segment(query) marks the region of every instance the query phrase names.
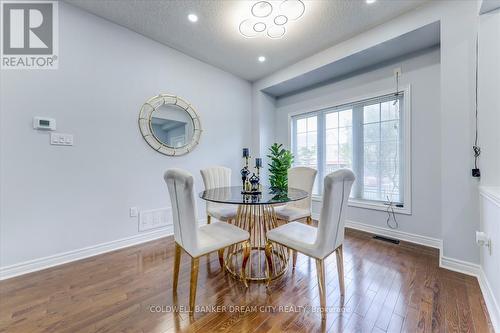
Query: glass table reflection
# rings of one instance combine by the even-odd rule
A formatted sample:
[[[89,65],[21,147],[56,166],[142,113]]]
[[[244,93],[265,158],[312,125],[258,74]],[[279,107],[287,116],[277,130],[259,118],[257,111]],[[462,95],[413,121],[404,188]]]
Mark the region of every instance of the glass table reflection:
[[[247,278],[251,281],[266,281],[266,262],[265,258],[266,232],[277,227],[279,222],[274,211],[274,206],[283,204],[294,201],[302,200],[308,197],[308,193],[302,190],[290,188],[286,191],[275,191],[267,187],[263,187],[259,194],[242,194],[242,186],[235,186],[231,187],[224,187],[209,189],[200,193],[200,198],[209,201],[222,204],[233,204],[238,205],[237,215],[234,224],[250,233],[251,253],[249,261],[247,265]],[[235,277],[239,277],[242,261],[242,255],[243,251],[242,246],[239,244],[228,248],[225,255],[225,265],[227,270]],[[273,247],[272,261],[275,268],[272,277],[274,279],[282,275],[286,270],[288,263],[288,254],[286,248],[281,246]]]

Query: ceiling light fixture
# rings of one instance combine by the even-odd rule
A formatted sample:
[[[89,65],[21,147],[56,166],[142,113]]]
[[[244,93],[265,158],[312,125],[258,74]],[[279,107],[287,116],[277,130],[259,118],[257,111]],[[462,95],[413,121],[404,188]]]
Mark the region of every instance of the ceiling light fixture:
[[[259,63],[260,61],[261,63],[266,61],[266,57],[264,56],[259,56],[258,59]]]
[[[376,0],[366,0],[367,5],[368,4],[372,4],[376,2]]]
[[[198,16],[195,14],[190,14],[187,16],[189,21],[194,23],[198,21]]]
[[[274,18],[274,23],[277,25],[283,25],[287,23],[288,22],[288,18],[284,15],[279,15]]]
[[[266,1],[259,1],[253,5],[251,9],[251,13],[256,17],[261,18],[269,16],[272,12],[273,8],[270,2]]]
[[[286,32],[286,26],[290,24],[290,21],[294,21],[297,20],[303,16],[305,12],[305,4],[303,0],[283,0],[277,4],[274,4],[278,1],[260,1],[256,2],[250,7],[250,16],[240,22],[239,29],[240,34],[248,38],[256,37],[264,34],[270,38],[275,39],[283,37]]]
[[[280,4],[279,9],[280,13],[287,16],[289,20],[296,20],[298,19],[304,14],[305,10],[305,4],[300,0],[285,0]]]
[[[280,38],[285,34],[286,30],[284,26],[273,26],[269,28],[268,27],[267,34],[269,38],[275,39]]]
[[[256,22],[258,23],[254,24],[253,29],[254,31],[259,33],[265,31],[266,29],[266,25],[262,22]]]
[[[255,37],[259,34],[254,29],[254,27],[256,23],[253,19],[247,19],[243,21],[242,21],[239,26],[239,31],[244,37],[251,38]]]

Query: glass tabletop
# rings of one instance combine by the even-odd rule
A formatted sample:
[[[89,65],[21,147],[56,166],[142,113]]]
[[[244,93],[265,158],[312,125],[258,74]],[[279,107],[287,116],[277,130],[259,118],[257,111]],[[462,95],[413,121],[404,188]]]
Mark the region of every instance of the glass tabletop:
[[[232,187],[223,187],[215,188],[203,191],[199,195],[202,199],[213,202],[232,204],[248,204],[252,205],[267,204],[277,204],[300,200],[308,197],[308,193],[302,190],[293,188],[289,188],[288,191],[275,191],[268,187],[263,187],[260,194],[242,194],[242,186],[234,186]]]

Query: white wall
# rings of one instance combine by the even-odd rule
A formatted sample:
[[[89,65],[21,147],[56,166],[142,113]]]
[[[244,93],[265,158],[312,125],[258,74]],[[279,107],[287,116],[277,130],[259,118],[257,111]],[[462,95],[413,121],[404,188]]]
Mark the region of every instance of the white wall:
[[[473,166],[473,157],[472,152],[474,120],[475,62],[475,44],[477,29],[477,21],[478,3],[474,1],[453,2],[445,2],[446,7],[441,16],[441,158],[441,185],[443,256],[473,263],[479,263],[479,251],[475,242],[475,233],[479,225],[478,180],[471,177],[471,170]]]
[[[239,181],[241,148],[250,144],[251,85],[246,81],[159,44],[128,30],[61,2],[59,6],[60,34],[60,62],[58,70],[2,71],[0,96],[1,121],[0,184],[0,267],[135,235],[138,231],[137,218],[129,218],[129,207],[136,206],[143,210],[169,206],[168,192],[162,177],[165,170],[174,166],[188,169],[195,177],[198,190],[203,189],[199,169],[211,165],[225,165],[233,169],[233,182]],[[153,151],[141,137],[137,124],[139,109],[145,100],[159,93],[171,93],[181,96],[194,105],[200,114],[203,128],[200,145],[191,153],[181,157],[168,157]],[[75,134],[75,145],[71,147],[50,146],[48,133],[33,131],[31,118],[38,115],[57,118],[58,132]],[[203,216],[204,207],[200,201],[199,214]]]
[[[401,86],[411,85],[412,141],[412,215],[397,214],[397,219],[400,225],[398,230],[441,239],[440,216],[440,139],[440,75],[439,66],[440,56],[439,49],[432,49],[424,53],[403,59],[386,66],[337,82],[286,97],[278,99],[276,111],[276,138],[278,142],[288,143],[289,115],[298,112],[319,109],[329,106],[336,106],[347,100],[373,93],[396,89],[393,71],[395,67],[402,67]],[[386,222],[387,212],[349,207],[347,218],[353,221],[387,228]],[[313,205],[313,213],[319,214],[321,203],[316,201]]]
[[[500,186],[500,101],[499,97],[500,83],[500,9],[481,15],[479,23],[479,90],[478,94],[479,110],[479,145],[482,151],[479,161],[479,166],[481,170],[481,184],[488,186]]]

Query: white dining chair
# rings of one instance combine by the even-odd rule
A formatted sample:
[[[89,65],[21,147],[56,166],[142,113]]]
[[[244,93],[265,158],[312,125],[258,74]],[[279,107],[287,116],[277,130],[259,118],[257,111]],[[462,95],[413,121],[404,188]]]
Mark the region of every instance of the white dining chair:
[[[306,218],[307,224],[311,224],[312,220],[311,213],[311,196],[314,183],[317,172],[315,169],[307,167],[296,167],[288,169],[288,188],[296,188],[307,192],[310,195],[305,199],[287,203],[286,205],[275,208],[275,213],[278,219],[287,222],[295,221]]]
[[[216,166],[200,170],[206,190],[219,187],[231,187],[231,169],[220,166]],[[236,218],[237,212],[237,207],[234,205],[226,205],[208,201],[206,202],[207,220],[207,224],[211,224],[211,218],[213,217],[219,221],[230,222]]]
[[[189,306],[192,315],[193,314],[196,295],[198,270],[200,257],[215,251],[219,251],[219,263],[224,270],[224,260],[222,254],[226,247],[239,243],[243,243],[243,256],[241,272],[241,278],[246,287],[248,287],[245,270],[250,253],[249,233],[231,224],[219,222],[199,226],[196,217],[196,205],[194,193],[193,176],[189,173],[180,169],[170,169],[165,172],[164,179],[168,187],[172,206],[175,246],[175,256],[173,286],[173,291],[176,292],[177,288],[181,255],[182,249],[191,256],[191,272]]]
[[[322,310],[322,319],[326,319],[326,292],[324,260],[332,253],[336,253],[338,275],[341,297],[345,295],[343,260],[343,250],[345,214],[352,185],[355,179],[353,172],[348,169],[341,169],[328,174],[324,180],[323,203],[317,228],[312,226],[297,222],[288,223],[267,232],[267,240],[265,252],[268,271],[268,278],[267,285],[269,286],[273,270],[272,257],[272,251],[273,242],[316,259],[316,264],[320,302]]]

